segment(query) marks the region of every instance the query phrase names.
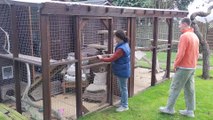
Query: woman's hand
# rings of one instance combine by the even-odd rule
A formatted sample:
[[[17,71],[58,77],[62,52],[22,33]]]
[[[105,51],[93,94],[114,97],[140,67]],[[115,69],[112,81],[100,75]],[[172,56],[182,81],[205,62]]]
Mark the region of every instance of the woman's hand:
[[[102,59],[104,57],[101,55],[97,55],[98,59]]]

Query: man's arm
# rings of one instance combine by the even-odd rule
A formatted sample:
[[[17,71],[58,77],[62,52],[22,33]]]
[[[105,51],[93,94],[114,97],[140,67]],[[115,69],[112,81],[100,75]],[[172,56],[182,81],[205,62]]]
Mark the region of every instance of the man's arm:
[[[188,45],[188,42],[186,37],[185,36],[181,36],[179,41],[177,54],[176,57],[174,64],[174,69],[175,71],[177,67],[181,61],[182,61],[185,54],[186,49]]]

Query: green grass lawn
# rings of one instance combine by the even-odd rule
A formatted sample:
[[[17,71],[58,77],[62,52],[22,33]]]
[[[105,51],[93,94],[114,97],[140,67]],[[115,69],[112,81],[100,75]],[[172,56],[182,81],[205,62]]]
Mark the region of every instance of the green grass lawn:
[[[89,114],[79,119],[82,120],[212,120],[213,118],[213,78],[210,80],[203,80],[200,78],[201,74],[201,69],[200,69],[196,71],[195,83],[196,89],[196,105],[195,118],[190,118],[183,116],[178,113],[178,110],[183,109],[185,109],[185,104],[183,95],[183,91],[181,94],[178,99],[175,107],[176,111],[176,114],[172,116],[172,115],[161,114],[158,110],[160,106],[165,106],[167,101],[169,88],[171,80],[168,80],[153,87],[151,87],[129,99],[129,110],[121,113],[115,112],[115,107],[113,107],[103,111],[99,111],[94,113]],[[211,70],[211,75],[213,75],[213,70]]]
[[[158,52],[157,57],[160,64],[160,67],[165,70],[166,68],[167,53],[165,52]],[[143,60],[139,60],[141,61],[136,61],[136,66],[138,66],[146,68],[151,68],[152,66],[145,61]],[[175,59],[176,55],[176,52],[172,52],[171,57],[171,70],[173,70],[173,63]],[[146,52],[146,57],[151,63],[152,59],[152,52]],[[213,67],[213,55],[211,55],[210,58],[210,66]],[[202,60],[198,60],[198,65],[201,66],[202,66],[203,61]]]

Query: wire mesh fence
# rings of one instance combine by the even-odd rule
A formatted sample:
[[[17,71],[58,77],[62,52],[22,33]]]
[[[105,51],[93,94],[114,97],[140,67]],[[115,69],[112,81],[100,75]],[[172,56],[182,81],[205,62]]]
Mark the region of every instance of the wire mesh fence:
[[[80,54],[83,61],[81,64],[82,72],[81,76],[82,80],[76,80],[76,68],[75,63],[51,66],[49,69],[50,73],[51,112],[54,119],[72,119],[76,117],[76,82],[82,81],[82,96],[84,112],[97,110],[107,104],[108,94],[108,82],[110,79],[106,75],[110,72],[108,64],[96,64],[102,62],[96,58],[96,55],[103,54],[109,54],[109,43],[111,42],[109,36],[109,23],[111,19],[113,30],[124,30],[128,35],[128,18],[122,17],[100,17],[94,18],[86,16],[81,16],[80,27],[80,41],[76,41],[76,25],[75,16],[65,15],[59,15],[53,14],[48,16],[47,23],[50,46],[50,63],[59,62],[63,62],[67,60],[75,60],[75,55]],[[41,33],[46,31],[41,30],[40,21],[41,17],[39,7],[20,6],[18,4],[16,7],[18,43],[19,51],[19,58],[35,61],[41,64],[41,53],[43,52],[41,46]],[[19,74],[20,78],[15,78],[21,80],[21,89],[22,105],[25,106],[23,110],[25,115],[33,119],[43,119],[43,99],[43,82],[48,81],[41,77],[43,71],[40,64],[29,64],[24,62],[20,62],[19,67]],[[135,71],[134,89],[135,93],[150,85],[151,80],[152,54],[152,49],[135,53],[136,62]],[[0,54],[8,54],[12,57],[11,51],[13,46],[10,36],[12,36],[12,29],[11,24],[12,20],[11,15],[11,7],[0,3]],[[1,101],[4,102],[10,98],[6,98],[5,94],[14,97],[15,91],[15,81],[13,67],[13,60],[1,59],[0,61],[0,65],[2,69],[0,83]],[[153,36],[153,17],[143,18],[138,17],[136,20],[136,48],[144,47],[148,48],[152,48]],[[166,19],[159,19],[159,23],[158,45],[162,45],[167,44],[168,38],[168,26],[166,23]],[[158,78],[163,77],[165,70],[167,53],[164,50],[157,53],[159,71],[163,70],[163,74],[160,74]],[[115,77],[113,81],[113,98],[114,102],[118,102],[120,95],[119,88]],[[76,42],[80,42],[81,46],[81,53],[77,53]],[[174,32],[173,39],[176,39],[176,32]],[[176,23],[173,31],[177,29]],[[12,104],[9,101],[8,104]]]

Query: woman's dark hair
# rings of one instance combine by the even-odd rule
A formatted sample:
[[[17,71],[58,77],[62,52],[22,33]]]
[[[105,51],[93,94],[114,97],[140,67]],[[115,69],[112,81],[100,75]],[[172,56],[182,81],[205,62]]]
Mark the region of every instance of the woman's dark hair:
[[[128,42],[129,41],[123,30],[118,30],[115,32],[115,36],[119,38],[125,42]]]

